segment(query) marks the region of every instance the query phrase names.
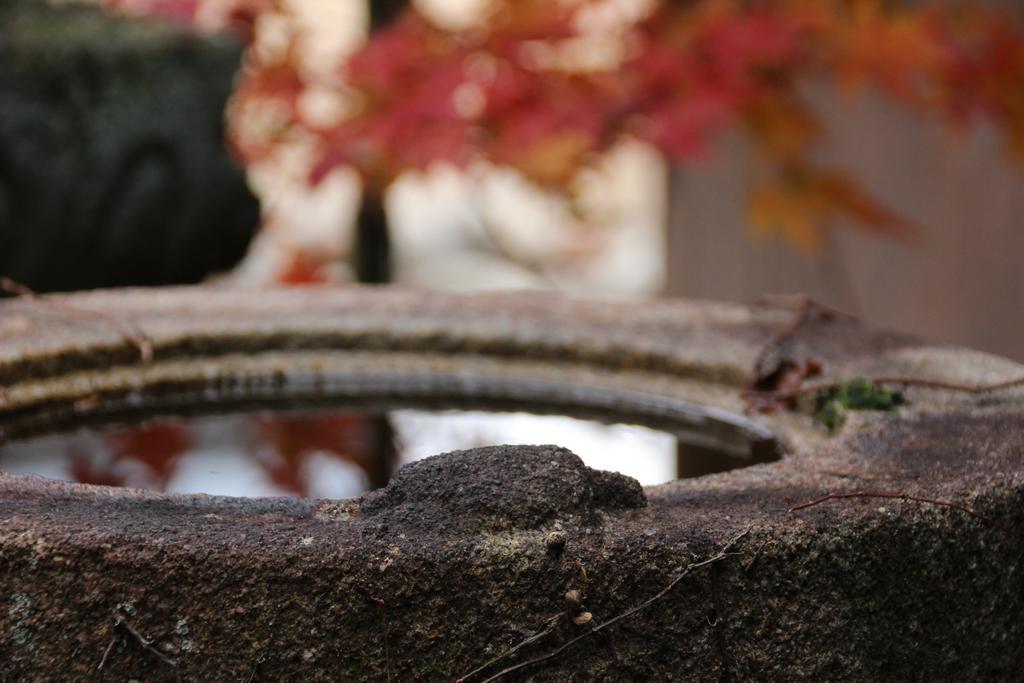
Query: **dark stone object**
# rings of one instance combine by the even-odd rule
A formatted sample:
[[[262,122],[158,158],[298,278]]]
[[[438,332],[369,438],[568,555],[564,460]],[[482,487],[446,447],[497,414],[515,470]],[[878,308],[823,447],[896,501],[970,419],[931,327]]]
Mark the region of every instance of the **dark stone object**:
[[[78,6],[51,8],[33,0],[8,0],[0,4],[0,273],[41,292],[114,286],[197,282],[210,272],[229,269],[242,257],[258,222],[260,208],[225,145],[223,113],[240,60],[241,46],[228,37],[199,37],[165,23],[111,17],[96,8]]]

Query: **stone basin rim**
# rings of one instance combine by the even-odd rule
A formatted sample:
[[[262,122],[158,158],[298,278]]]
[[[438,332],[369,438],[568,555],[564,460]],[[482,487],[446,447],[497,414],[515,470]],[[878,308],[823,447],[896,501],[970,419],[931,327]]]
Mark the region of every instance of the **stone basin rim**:
[[[573,358],[573,335],[537,353],[545,340],[536,334],[525,340],[499,339],[503,329],[487,334],[487,317],[478,318],[469,334],[445,336],[442,329],[423,324],[410,335],[367,326],[335,326],[332,346],[323,338],[331,323],[309,319],[299,304],[298,320],[272,321],[258,312],[262,295],[249,296],[249,306],[258,313],[224,330],[221,315],[186,311],[187,333],[148,330],[148,324],[160,312],[138,315],[132,300],[165,297],[205,298],[212,293],[190,287],[165,290],[128,290],[51,296],[41,301],[6,301],[8,321],[34,316],[39,327],[19,340],[18,353],[0,354],[0,375],[16,379],[0,392],[0,442],[45,435],[79,427],[126,422],[169,414],[212,414],[251,409],[292,407],[315,408],[354,404],[362,401],[405,402],[417,407],[443,401],[444,407],[530,409],[648,425],[658,429],[716,440],[726,451],[741,454],[750,442],[775,442],[775,433],[765,424],[726,407],[697,402],[630,381],[618,387],[599,375],[609,370],[651,374],[647,367],[697,368],[693,375],[721,375],[733,383],[740,371],[711,365],[706,373],[695,363],[618,339],[583,360]],[[153,343],[156,357],[148,365],[132,358],[135,328]],[[376,288],[359,293],[370,300],[354,309],[373,310],[374,300],[394,297],[393,291]],[[432,341],[421,352],[408,351],[409,339]],[[449,296],[449,314],[455,312],[461,296]],[[331,293],[319,288],[309,294],[330,297]],[[54,336],[54,325],[66,327]],[[400,313],[416,315],[407,307]]]
[[[1013,580],[1024,567],[1024,391],[981,397],[911,391],[909,404],[895,412],[854,414],[842,431],[830,436],[803,415],[780,414],[748,418],[783,441],[788,455],[780,461],[640,490],[623,478],[596,473],[559,448],[502,447],[429,459],[378,493],[348,500],[251,499],[163,494],[0,475],[0,651],[17,678],[93,677],[103,652],[112,676],[161,680],[294,679],[330,679],[340,670],[365,679],[451,679],[472,670],[564,609],[566,589],[579,588],[596,622],[644,602],[680,570],[741,537],[733,556],[681,582],[655,606],[614,627],[614,651],[600,636],[583,640],[567,658],[553,658],[524,672],[541,680],[686,678],[888,680],[963,672],[965,680],[1009,679],[1024,655],[1024,599]],[[202,398],[202,386],[172,380],[204,378],[256,394],[280,391],[274,369],[303,375],[297,395],[329,394],[354,377],[421,378],[427,395],[454,377],[461,396],[487,396],[514,380],[552,391],[620,404],[624,397],[654,396],[739,415],[743,408],[740,392],[763,345],[792,319],[792,312],[688,302],[604,303],[531,293],[460,296],[387,289],[306,289],[258,292],[188,288],[171,290],[99,292],[0,304],[0,426],[8,428],[53,415],[87,416],[134,390],[145,407],[165,395]],[[815,319],[788,343],[784,353],[823,361],[827,380],[882,373],[981,383],[1011,378],[1022,371],[1015,363],[837,319]],[[827,494],[868,488],[957,502],[996,522],[991,525],[953,508],[895,500],[846,500],[793,513],[790,507]],[[97,309],[145,334],[156,350],[153,364],[145,368],[118,326],[67,310]],[[110,620],[113,613],[144,635],[163,633],[173,669]],[[581,633],[567,620],[541,651]],[[391,650],[381,647],[381,623],[388,623]],[[449,464],[466,476],[454,484],[445,474]]]
[[[809,449],[843,443],[802,418],[744,415],[738,389],[748,380],[751,363],[764,339],[787,320],[789,312],[701,302],[654,301],[641,304],[578,299],[548,294],[439,294],[390,287],[300,288],[262,292],[183,287],[157,290],[111,290],[0,302],[0,320],[27,321],[27,327],[9,322],[14,344],[0,347],[0,376],[17,379],[0,393],[0,442],[74,427],[177,412],[223,412],[293,403],[309,407],[364,400],[406,398],[428,402],[432,397],[464,404],[505,402],[513,406],[563,406],[659,420],[670,428],[708,429],[725,443],[775,439],[788,458],[767,467],[785,468],[799,462]],[[854,336],[895,348],[930,346],[920,340],[857,326]],[[129,337],[137,332],[152,342],[156,357],[148,366],[141,363]],[[837,361],[856,367],[861,356],[840,344]],[[697,327],[694,346],[674,345],[671,340]],[[913,407],[894,419],[913,419]],[[665,382],[652,388],[651,379]]]

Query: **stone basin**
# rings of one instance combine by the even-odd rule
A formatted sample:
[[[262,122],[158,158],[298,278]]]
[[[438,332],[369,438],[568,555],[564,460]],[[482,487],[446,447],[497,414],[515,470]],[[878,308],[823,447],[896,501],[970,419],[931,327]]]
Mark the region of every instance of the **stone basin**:
[[[89,425],[168,414],[392,401],[552,407],[621,415],[702,433],[724,442],[775,439],[785,453],[779,461],[643,489],[626,476],[589,470],[574,454],[555,446],[499,446],[438,456],[403,468],[386,488],[350,500],[240,499],[90,486],[0,473],[0,680],[541,680],[1020,679],[1024,672],[1024,390],[980,393],[909,386],[897,411],[856,411],[833,433],[802,412],[746,415],[742,391],[762,350],[793,318],[793,310],[677,301],[607,303],[536,294],[457,295],[356,287],[249,292],[201,288],[114,291],[0,301],[0,442]],[[800,327],[777,352],[821,363],[824,380],[893,375],[975,386],[1024,376],[1024,368],[1007,360],[876,329],[843,317],[821,316]]]

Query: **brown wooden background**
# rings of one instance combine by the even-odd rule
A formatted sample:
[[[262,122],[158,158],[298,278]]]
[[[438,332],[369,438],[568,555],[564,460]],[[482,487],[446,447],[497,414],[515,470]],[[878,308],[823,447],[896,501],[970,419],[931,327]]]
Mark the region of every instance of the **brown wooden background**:
[[[805,258],[776,239],[758,239],[750,235],[745,223],[746,192],[752,178],[750,156],[740,140],[726,140],[717,157],[705,166],[672,171],[669,207],[669,294],[749,303],[762,293],[801,292],[880,324],[1024,360],[1024,166],[1009,161],[994,130],[984,129],[959,139],[942,125],[913,117],[878,97],[866,96],[853,100],[820,90],[812,95],[833,131],[820,161],[848,168],[871,192],[924,229],[916,245],[897,244],[839,225],[832,230],[818,257]]]

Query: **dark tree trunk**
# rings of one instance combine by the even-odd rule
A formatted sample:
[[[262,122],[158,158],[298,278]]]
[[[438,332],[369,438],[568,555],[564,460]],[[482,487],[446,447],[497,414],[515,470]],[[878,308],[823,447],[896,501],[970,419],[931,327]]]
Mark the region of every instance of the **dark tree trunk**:
[[[384,201],[383,189],[366,185],[363,191],[361,206],[357,216],[353,255],[355,275],[357,282],[371,284],[384,284],[392,279],[390,236]],[[387,484],[398,462],[395,431],[387,415],[377,418],[369,418],[374,454],[372,471],[368,472],[371,488],[380,488]],[[408,0],[369,0],[370,32],[374,32],[392,23],[408,6]]]
[[[370,27],[372,31],[380,29],[394,21],[408,6],[408,0],[369,0]]]
[[[354,263],[356,279],[361,283],[380,284],[391,280],[391,266],[389,229],[384,205],[383,188],[364,187],[362,202],[357,219],[354,250]],[[368,4],[371,34],[385,27],[394,21],[409,5],[408,0],[370,0]]]
[[[382,193],[368,186],[364,191],[357,219],[354,249],[354,269],[357,282],[371,284],[382,284],[391,281],[390,247],[388,226]],[[368,446],[372,449],[373,465],[368,473],[370,486],[375,489],[386,485],[398,464],[398,456],[395,431],[387,414],[379,417],[367,417],[371,437]]]
[[[357,218],[354,251],[354,268],[357,281],[362,283],[377,284],[385,283],[391,280],[391,266],[389,230],[382,192],[372,187],[366,187],[363,192],[361,205]]]

